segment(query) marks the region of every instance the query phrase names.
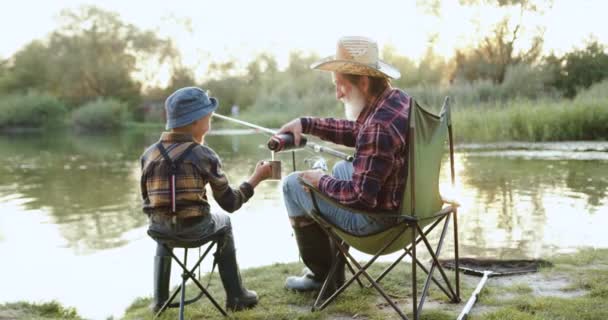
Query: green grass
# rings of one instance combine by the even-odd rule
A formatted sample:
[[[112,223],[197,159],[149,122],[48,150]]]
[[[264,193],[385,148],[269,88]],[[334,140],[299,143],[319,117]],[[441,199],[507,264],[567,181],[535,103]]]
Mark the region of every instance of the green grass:
[[[74,308],[67,308],[61,305],[59,302],[51,301],[52,302],[38,303],[20,302],[1,304],[0,307],[0,319],[69,319],[82,319]]]
[[[506,105],[480,108],[463,108],[462,110],[454,109],[453,125],[456,138],[459,142],[529,141],[599,140],[606,140],[608,136],[608,99],[602,100],[586,100],[582,99],[573,101],[563,100],[559,102],[543,101],[513,101]]]
[[[512,100],[505,103],[497,103],[466,106],[462,105],[454,105],[452,109],[454,134],[457,142],[487,142],[510,141],[528,141],[533,142],[548,141],[608,140],[608,98],[591,98],[584,96],[579,99],[569,100],[564,99],[560,100],[546,99],[533,100],[523,99]],[[275,110],[271,112],[263,112],[254,108],[250,108],[241,115],[240,119],[260,125],[273,128],[277,128],[296,117],[306,115],[302,110]],[[326,108],[317,110],[312,115],[322,117],[327,116],[342,117],[343,113],[341,105],[331,104]],[[216,121],[217,127],[240,127],[234,124]],[[438,113],[439,105],[426,107],[430,110]]]
[[[534,284],[521,280],[523,276],[513,276],[510,283],[501,285],[493,278],[488,281],[470,315],[471,320],[535,320],[572,319],[593,320],[608,319],[608,264],[608,249],[583,249],[576,253],[559,255],[548,259],[554,266],[544,268],[538,276],[548,280],[558,278],[567,278],[570,284],[560,289],[567,295],[561,296],[535,296]],[[286,291],[282,286],[286,276],[299,273],[304,265],[300,263],[288,263],[243,270],[242,275],[246,286],[257,291],[261,298],[258,306],[254,309],[230,314],[230,319],[398,319],[396,314],[373,289],[362,289],[355,285],[350,287],[347,291],[323,312],[309,312],[315,294]],[[436,286],[432,285],[420,319],[425,320],[441,320],[454,319],[460,312],[480,278],[462,275],[461,288],[462,303],[452,304]],[[55,302],[40,304],[19,302],[0,305],[0,319],[80,319],[75,310],[63,307]],[[407,314],[411,316],[411,286],[408,276],[411,269],[409,264],[403,264],[383,279],[381,285]],[[186,319],[224,319],[206,299],[202,300],[186,307]],[[135,299],[126,312],[125,319],[153,319],[148,307],[151,297],[140,297]],[[224,305],[224,294],[218,275],[213,273],[209,289],[220,304]],[[159,319],[176,319],[177,309],[170,309]],[[370,269],[370,274],[377,275],[387,264],[379,264]],[[421,271],[418,280],[420,291],[423,280]],[[188,288],[190,295],[196,291],[191,284]],[[201,281],[205,286],[209,280],[206,275]],[[567,296],[572,291],[581,292],[576,296]]]
[[[561,290],[566,293],[579,290],[584,292],[581,297],[534,296],[533,285],[514,278],[510,285],[498,286],[490,280],[486,285],[471,315],[472,320],[499,319],[525,320],[556,319],[608,319],[608,306],[604,302],[608,297],[608,249],[584,249],[574,254],[560,255],[548,259],[555,266],[543,268],[540,276],[550,279],[554,277],[565,277],[571,280],[569,285]],[[259,306],[252,310],[230,314],[235,319],[397,319],[396,313],[371,289],[361,289],[353,285],[332,305],[322,312],[311,313],[309,309],[314,299],[314,295],[291,292],[283,288],[284,278],[291,274],[297,274],[302,268],[301,263],[290,263],[252,269],[243,271],[243,277],[248,287],[258,291],[261,298]],[[428,320],[455,319],[479,281],[478,277],[463,276],[461,284],[461,296],[463,301],[459,304],[451,304],[443,292],[433,285],[421,318]],[[411,269],[408,263],[390,273],[381,283],[386,290],[410,316],[411,314],[411,285],[407,279]],[[214,310],[209,302],[203,301],[187,308],[187,318],[223,319],[218,312]],[[138,298],[126,312],[126,319],[152,319],[147,307],[150,302],[150,298]],[[224,295],[216,275],[211,282],[211,288],[214,295],[223,303]],[[171,310],[160,319],[171,319],[177,316],[177,310]],[[380,264],[371,269],[371,274],[378,274],[387,264]],[[420,274],[417,282],[421,288],[424,280]],[[452,278],[452,273],[448,271],[448,277]]]

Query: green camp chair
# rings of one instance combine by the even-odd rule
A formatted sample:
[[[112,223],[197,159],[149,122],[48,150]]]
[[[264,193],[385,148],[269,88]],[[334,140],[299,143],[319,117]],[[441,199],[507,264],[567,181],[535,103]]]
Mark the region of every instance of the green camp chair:
[[[455,291],[438,260],[451,217],[453,218],[455,263],[458,264],[457,203],[445,200],[440,196],[438,183],[441,161],[445,146],[446,137],[449,141],[449,150],[452,186],[455,181],[452,130],[450,115],[449,97],[446,97],[439,117],[423,109],[414,99],[410,99],[409,136],[409,171],[400,211],[384,213],[383,216],[394,216],[400,221],[390,228],[371,235],[359,236],[348,233],[324,219],[320,212],[317,202],[318,197],[337,206],[345,207],[330,198],[301,178],[300,183],[309,188],[314,208],[310,214],[328,234],[339,251],[336,258],[312,308],[313,311],[323,309],[356,280],[361,284],[359,278],[362,274],[404,320],[409,318],[384,291],[379,283],[406,255],[411,256],[412,309],[413,319],[418,319],[432,280],[454,303],[460,302],[459,271],[455,267]],[[324,301],[321,301],[335,274],[339,260],[345,261],[353,273],[353,265],[357,269],[353,276]],[[403,249],[403,254],[374,280],[368,273],[367,270],[379,256],[389,254]],[[417,259],[417,246],[422,241],[432,260],[429,270]],[[374,256],[362,266],[348,253],[348,246]],[[443,226],[435,251],[427,239],[428,234],[442,222]],[[427,274],[419,302],[416,278],[418,267]],[[445,286],[433,276],[435,270],[439,270]],[[358,214],[378,216],[382,213],[357,211]]]

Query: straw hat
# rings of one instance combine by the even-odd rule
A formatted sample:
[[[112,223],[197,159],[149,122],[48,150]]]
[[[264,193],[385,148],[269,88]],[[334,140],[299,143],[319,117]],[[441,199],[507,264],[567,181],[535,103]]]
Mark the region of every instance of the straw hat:
[[[336,55],[325,58],[312,64],[310,68],[326,71],[332,71],[349,74],[362,75],[398,79],[401,73],[394,67],[379,59],[378,46],[374,40],[368,38],[355,36],[341,37],[337,43]]]

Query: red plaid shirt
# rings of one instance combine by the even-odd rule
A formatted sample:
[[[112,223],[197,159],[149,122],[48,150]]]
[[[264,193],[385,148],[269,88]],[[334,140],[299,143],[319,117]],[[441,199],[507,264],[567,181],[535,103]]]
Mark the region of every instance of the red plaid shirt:
[[[330,118],[316,118],[306,117],[300,118],[304,133],[312,134],[324,140],[351,147],[355,147],[354,162],[354,172],[351,180],[339,180],[328,175],[322,176],[319,182],[319,189],[333,199],[345,205],[360,209],[385,210],[395,211],[399,209],[407,175],[408,162],[407,157],[408,135],[408,123],[410,104],[410,96],[398,89],[387,89],[370,106],[366,107],[355,121]]]

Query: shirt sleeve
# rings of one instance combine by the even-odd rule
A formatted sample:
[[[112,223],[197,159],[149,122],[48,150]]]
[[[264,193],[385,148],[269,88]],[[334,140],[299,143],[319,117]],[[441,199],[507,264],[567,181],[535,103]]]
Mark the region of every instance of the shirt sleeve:
[[[323,140],[346,146],[353,147],[355,146],[355,141],[359,130],[359,126],[356,122],[343,119],[325,118],[301,117],[300,120],[302,127],[303,133],[315,135]]]
[[[213,196],[223,210],[231,213],[237,210],[254,195],[253,187],[249,183],[244,182],[237,188],[232,188],[227,177],[223,171],[221,162],[218,156],[214,152],[212,156],[208,158],[204,166],[203,171],[208,182],[211,187]]]
[[[362,208],[372,209],[377,206],[377,195],[390,173],[394,158],[394,149],[395,145],[387,128],[380,124],[373,124],[365,126],[361,129],[356,146],[355,159],[353,163],[354,170],[352,180],[339,180],[328,175],[322,176],[319,182],[319,187],[320,191],[326,194],[331,198],[345,205]]]
[[[141,198],[144,204],[144,207],[148,202],[149,204],[149,200],[147,192],[146,179],[146,174],[144,166],[145,164],[145,159],[143,154],[140,158],[140,168],[141,173],[140,180],[140,190]]]

